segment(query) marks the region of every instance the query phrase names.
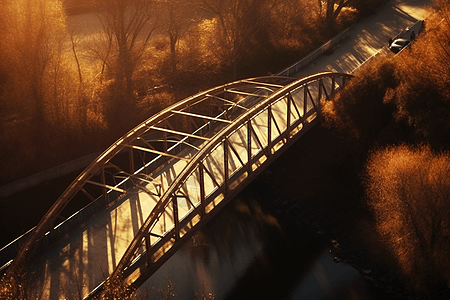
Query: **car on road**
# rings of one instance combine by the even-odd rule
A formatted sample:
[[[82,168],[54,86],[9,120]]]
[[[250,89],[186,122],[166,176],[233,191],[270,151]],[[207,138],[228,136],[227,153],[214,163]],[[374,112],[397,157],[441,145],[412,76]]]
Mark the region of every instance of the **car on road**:
[[[411,42],[407,39],[403,38],[397,38],[390,44],[389,48],[392,52],[397,53],[399,52]]]

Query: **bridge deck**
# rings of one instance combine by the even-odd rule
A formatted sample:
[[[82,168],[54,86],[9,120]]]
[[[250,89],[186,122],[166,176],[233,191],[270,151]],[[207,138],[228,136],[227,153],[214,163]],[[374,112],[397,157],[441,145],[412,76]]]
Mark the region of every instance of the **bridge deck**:
[[[176,104],[138,126],[123,137],[95,160],[64,193],[37,227],[25,246],[14,262],[18,264],[38,240],[52,246],[28,268],[34,278],[28,293],[41,299],[74,298],[83,298],[102,285],[103,281],[111,276],[123,276],[128,283],[135,283],[148,277],[182,245],[193,233],[196,227],[202,226],[228,201],[258,174],[286,148],[317,122],[320,111],[320,100],[329,96],[344,85],[349,76],[345,74],[325,73],[301,79],[274,77],[244,80],[206,91]],[[100,212],[80,221],[81,212],[72,216],[53,229],[53,223],[68,202],[80,195],[86,195],[94,203],[105,203]],[[72,223],[84,223],[82,227],[75,230],[61,230]],[[38,237],[38,232],[44,232],[43,237]]]

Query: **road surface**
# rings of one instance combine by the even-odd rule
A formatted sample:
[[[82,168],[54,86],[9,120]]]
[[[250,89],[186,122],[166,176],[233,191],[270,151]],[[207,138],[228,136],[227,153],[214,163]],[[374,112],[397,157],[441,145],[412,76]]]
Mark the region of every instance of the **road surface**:
[[[329,71],[351,73],[360,66],[367,60],[388,45],[389,39],[395,37],[403,30],[411,26],[418,21],[426,19],[432,12],[432,0],[390,0],[376,10],[374,14],[357,23],[350,27],[350,38],[343,41],[340,46],[336,47],[331,54],[321,56],[317,60],[301,69],[295,76],[302,77],[320,72]]]

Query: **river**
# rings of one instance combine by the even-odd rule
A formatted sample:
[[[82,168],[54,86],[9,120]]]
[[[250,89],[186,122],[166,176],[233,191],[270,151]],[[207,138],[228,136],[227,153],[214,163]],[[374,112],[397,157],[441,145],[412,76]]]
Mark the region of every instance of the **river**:
[[[255,187],[251,185],[229,204],[203,228],[198,232],[152,276],[138,289],[138,299],[162,299],[164,294],[173,294],[173,299],[382,299],[364,280],[359,272],[350,266],[343,263],[336,263],[329,251],[329,242],[317,233],[311,232],[305,227],[285,222],[282,218],[260,204],[259,194],[252,191]]]

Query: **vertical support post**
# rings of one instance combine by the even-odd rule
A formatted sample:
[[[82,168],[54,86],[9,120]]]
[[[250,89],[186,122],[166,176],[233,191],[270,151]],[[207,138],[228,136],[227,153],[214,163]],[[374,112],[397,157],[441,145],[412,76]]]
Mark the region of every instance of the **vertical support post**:
[[[286,137],[287,141],[289,141],[290,137],[290,129],[291,123],[290,125],[291,119],[291,107],[292,97],[290,93],[289,93],[285,96],[287,100],[287,116]]]
[[[336,88],[336,83],[335,76],[333,76],[332,79],[332,89],[331,94],[333,94]]]
[[[307,106],[308,98],[308,86],[306,83],[303,87],[304,93],[304,99],[303,97],[304,103],[303,102],[304,107],[303,109],[304,113],[304,117],[306,116],[308,111],[307,110],[308,104]]]
[[[317,101],[317,105],[315,105],[315,109],[320,123],[323,123],[323,118],[321,110],[321,103],[320,103],[322,96],[322,87],[324,90],[324,87],[322,79],[319,79],[319,91]],[[325,93],[326,95],[326,92]]]
[[[225,190],[224,194],[228,194],[229,190],[229,148],[228,144],[229,142],[228,137],[226,137],[223,143],[224,147],[224,180],[225,178],[224,186]]]
[[[251,134],[252,136],[251,125],[251,118],[247,123],[247,152],[248,150],[247,157],[247,170],[249,177],[252,171],[252,141]]]
[[[178,204],[177,197],[174,193],[172,196],[173,209],[174,213],[175,237],[175,240],[179,240],[180,236],[179,220],[178,209]]]
[[[102,166],[101,171],[101,181],[103,185],[102,189],[102,193],[104,200],[105,205],[108,205],[107,190],[105,186],[106,184],[106,180],[105,175],[104,166]]]
[[[152,261],[152,250],[150,236],[151,235],[147,234],[144,237],[145,241],[146,255],[146,262],[148,268],[153,262]]]
[[[167,153],[168,148],[167,137],[167,132],[164,131],[163,134],[163,152]],[[169,157],[167,156],[164,157],[165,161],[168,161],[169,159]],[[165,126],[163,127],[167,128],[167,121],[165,121]]]
[[[319,79],[318,84],[319,85],[318,92],[318,97],[317,101],[320,102],[320,100],[322,97],[322,92],[323,86],[322,79]]]
[[[323,90],[325,94],[325,98],[328,102],[329,101],[331,96],[333,92],[333,88],[331,85],[330,90],[329,92],[328,92],[325,85],[323,81],[323,78],[322,80],[322,84]]]
[[[267,126],[268,130],[268,157],[272,155],[272,138],[271,134],[272,130],[272,107],[270,104],[268,107],[268,122]]]
[[[206,208],[205,197],[205,192],[204,173],[204,166],[202,160],[199,164],[199,174],[200,192],[200,196],[201,204],[200,202],[201,210],[201,216],[202,216],[206,215],[205,206]]]

